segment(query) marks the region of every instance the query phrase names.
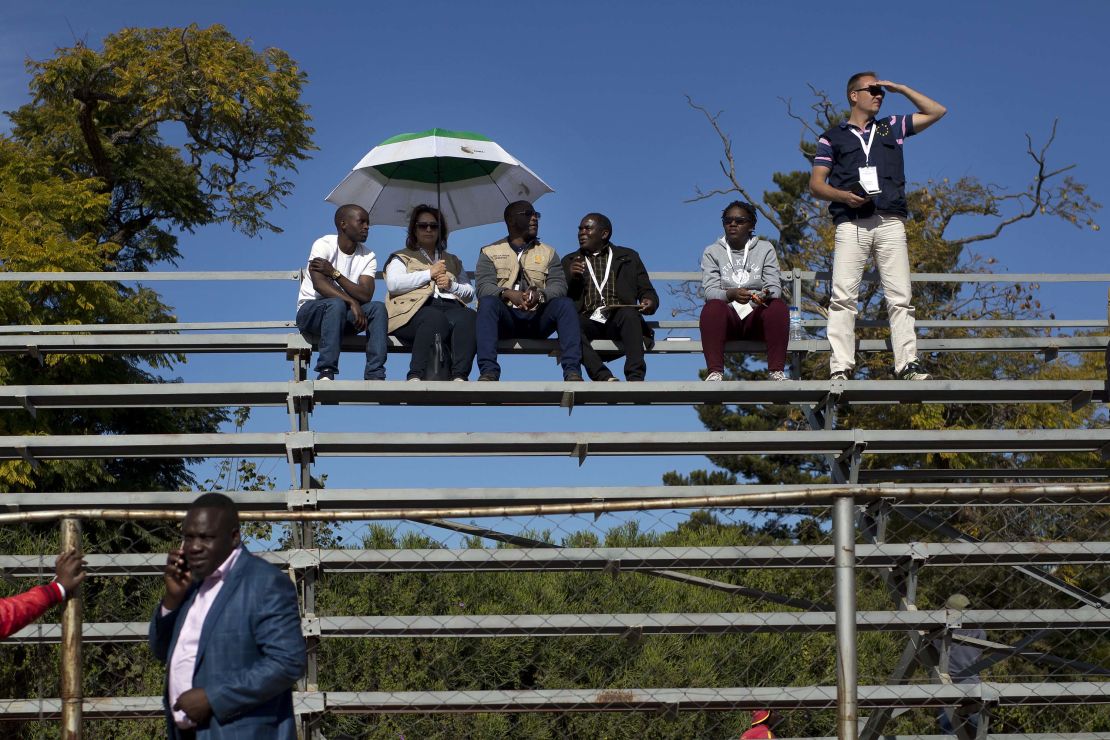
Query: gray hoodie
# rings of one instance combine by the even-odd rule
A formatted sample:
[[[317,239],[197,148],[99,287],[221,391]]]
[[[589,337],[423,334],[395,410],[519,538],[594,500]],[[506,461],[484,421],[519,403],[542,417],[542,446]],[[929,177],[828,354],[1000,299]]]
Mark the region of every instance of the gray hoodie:
[[[706,300],[726,300],[726,290],[730,288],[746,288],[752,291],[766,291],[770,297],[782,298],[779,266],[774,246],[770,242],[754,237],[749,242],[747,257],[744,262],[744,249],[731,251],[731,264],[729,254],[730,248],[723,236],[705,249],[701,258],[702,288]],[[750,273],[748,280],[738,284],[734,278],[734,271],[742,267]]]

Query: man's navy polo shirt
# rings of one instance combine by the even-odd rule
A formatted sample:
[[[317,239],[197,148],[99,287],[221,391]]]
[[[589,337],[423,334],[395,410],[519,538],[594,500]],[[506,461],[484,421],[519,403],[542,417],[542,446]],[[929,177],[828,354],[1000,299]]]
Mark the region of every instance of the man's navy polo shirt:
[[[873,126],[877,126],[868,161],[865,156],[862,143],[853,131],[860,131],[846,122],[828,129],[819,139],[813,165],[831,168],[827,183],[836,189],[849,190],[852,184],[859,181],[859,168],[868,164],[877,167],[881,192],[860,208],[854,209],[842,203],[832,202],[828,208],[836,224],[870,216],[878,212],[904,216],[908,215],[905,193],[905,175],[902,149],[905,138],[914,135],[912,115],[892,115],[873,120],[861,133],[866,141]]]

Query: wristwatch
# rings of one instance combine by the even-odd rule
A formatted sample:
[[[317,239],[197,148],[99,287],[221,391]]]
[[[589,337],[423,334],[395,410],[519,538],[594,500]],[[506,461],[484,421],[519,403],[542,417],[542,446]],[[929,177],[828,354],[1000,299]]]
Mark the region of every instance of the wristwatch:
[[[342,275],[341,271],[337,269],[333,269],[332,278],[337,281]]]

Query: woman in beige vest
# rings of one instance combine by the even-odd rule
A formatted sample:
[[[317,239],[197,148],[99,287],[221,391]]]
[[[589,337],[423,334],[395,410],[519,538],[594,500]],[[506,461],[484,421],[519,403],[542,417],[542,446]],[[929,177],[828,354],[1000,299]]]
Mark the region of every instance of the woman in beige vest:
[[[448,355],[449,375],[455,382],[468,380],[476,350],[475,312],[465,306],[474,297],[474,289],[458,257],[447,252],[447,228],[438,210],[428,205],[417,205],[411,214],[405,248],[389,256],[385,269],[387,293],[388,332],[413,348],[407,380],[422,380],[437,370],[433,363],[437,342]]]

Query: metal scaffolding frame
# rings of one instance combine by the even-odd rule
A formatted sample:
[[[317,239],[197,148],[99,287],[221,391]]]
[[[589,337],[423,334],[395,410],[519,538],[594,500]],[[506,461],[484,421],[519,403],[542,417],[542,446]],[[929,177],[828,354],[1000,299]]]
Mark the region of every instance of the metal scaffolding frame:
[[[1110,502],[1106,484],[1062,486],[891,485],[899,481],[1106,479],[1110,467],[925,471],[864,469],[864,455],[948,452],[1091,452],[1110,458],[1110,429],[884,431],[835,428],[836,410],[846,405],[909,403],[1055,403],[1077,408],[1110,400],[1110,380],[966,382],[800,381],[789,384],[672,382],[644,384],[507,383],[475,385],[333,382],[322,386],[303,380],[312,346],[288,321],[9,327],[0,332],[0,352],[42,357],[54,353],[283,353],[292,362],[294,382],[76,386],[11,386],[0,388],[0,410],[33,414],[51,408],[286,406],[293,432],[255,434],[0,437],[0,460],[145,457],[285,457],[291,465],[293,490],[232,495],[243,504],[243,519],[291,522],[293,549],[263,555],[294,573],[310,658],[296,701],[305,737],[315,737],[322,713],[640,711],[837,708],[839,738],[879,738],[892,715],[910,708],[976,709],[984,718],[979,735],[985,735],[992,706],[1110,703],[1110,681],[951,684],[932,638],[974,643],[985,652],[979,668],[1012,656],[1104,677],[1110,669],[1029,647],[1053,630],[1110,629],[1110,594],[1089,594],[1053,576],[1044,566],[1110,563],[1110,542],[983,543],[920,510],[922,506],[972,502]],[[712,635],[758,632],[836,633],[838,685],[818,687],[623,689],[342,693],[319,691],[316,649],[322,639],[610,635],[628,640],[650,635]],[[560,571],[637,572],[784,605],[798,611],[699,613],[317,616],[315,585],[321,573]],[[412,456],[417,437],[424,455],[564,455],[583,461],[591,455],[789,454],[825,456],[833,483],[826,486],[743,486],[497,489],[321,490],[312,475],[314,461],[325,456]],[[715,404],[753,405],[783,403],[803,407],[810,430],[756,433],[438,433],[415,435],[313,431],[311,414],[318,405],[539,405],[558,406]],[[562,548],[451,518],[731,506],[760,507],[833,506],[833,545],[788,547]],[[60,624],[37,624],[13,636],[17,642],[67,644],[60,699],[0,701],[0,718],[59,717],[79,734],[81,717],[160,717],[159,697],[81,697],[80,643],[144,641],[147,623],[83,623],[76,598]],[[1065,608],[1001,610],[918,610],[916,581],[923,567],[1003,566],[1064,597]],[[7,495],[0,502],[0,522],[60,520],[71,543],[79,540],[79,519],[179,519],[182,493],[44,493]],[[1102,319],[1028,321],[921,321],[920,329],[1018,330],[1023,336],[926,337],[918,342],[921,352],[1039,352],[1048,362],[1062,352],[1105,352],[1110,371],[1110,339],[1106,336],[1040,336],[1037,329],[1107,329]],[[316,548],[319,522],[402,518],[515,545],[513,550],[329,550]],[[834,607],[686,574],[688,569],[734,570],[766,567],[834,569]],[[300,271],[219,273],[0,273],[2,281],[300,280]],[[868,630],[905,633],[904,655],[885,686],[858,686],[855,636]],[[1110,282],[1110,274],[913,274],[914,282]],[[90,571],[108,577],[150,576],[160,572],[161,555],[111,555],[89,554]],[[855,576],[861,568],[879,569],[895,609],[858,611]],[[885,532],[895,516],[941,537],[939,542],[886,543]],[[43,557],[0,555],[0,574],[10,578],[39,576]],[[954,626],[1030,631],[1013,645],[950,634]],[[503,341],[502,353],[551,353],[556,344],[548,339]],[[654,353],[700,353],[700,341],[669,337],[658,341]],[[787,275],[797,296],[804,282],[828,281],[829,273],[797,271]],[[809,339],[790,343],[793,353],[830,351],[827,340]],[[890,351],[890,340],[862,340],[860,352]],[[762,342],[734,342],[728,351],[763,353]],[[700,273],[652,273],[656,280],[696,280]],[[918,666],[934,678],[935,684],[907,684]],[[693,322],[659,321],[662,330],[691,329]],[[343,348],[358,351],[365,341],[352,337]],[[603,353],[617,349],[611,342],[594,342]],[[871,712],[860,734],[861,710]],[[408,351],[394,340],[390,351]]]

